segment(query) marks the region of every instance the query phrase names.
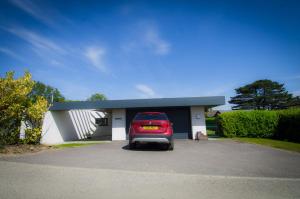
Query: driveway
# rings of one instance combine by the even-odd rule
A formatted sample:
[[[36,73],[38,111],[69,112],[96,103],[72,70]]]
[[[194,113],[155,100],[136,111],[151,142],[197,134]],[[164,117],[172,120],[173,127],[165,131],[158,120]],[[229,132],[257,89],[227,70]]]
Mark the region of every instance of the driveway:
[[[48,151],[32,155],[0,158],[0,198],[41,198],[41,194],[45,198],[80,198],[84,197],[93,198],[194,198],[208,197],[221,198],[300,198],[300,154],[261,146],[230,141],[208,141],[198,142],[190,140],[176,140],[174,151],[166,151],[160,150],[154,145],[147,146],[135,151],[127,150],[127,143],[122,141],[94,145],[85,147]],[[31,189],[36,186],[36,190]]]

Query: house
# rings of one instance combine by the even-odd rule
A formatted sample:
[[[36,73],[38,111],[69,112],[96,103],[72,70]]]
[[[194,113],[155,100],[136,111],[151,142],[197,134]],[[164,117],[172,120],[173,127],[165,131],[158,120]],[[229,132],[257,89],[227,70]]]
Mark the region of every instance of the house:
[[[42,135],[41,144],[56,144],[68,141],[92,139],[126,140],[130,124],[136,113],[146,111],[158,111],[165,112],[173,124],[174,133],[174,137],[180,139],[195,139],[195,135],[199,131],[206,134],[205,114],[204,113],[205,108],[209,108],[225,104],[225,96],[214,96],[210,97],[195,97],[173,98],[134,99],[124,100],[110,100],[91,102],[92,101],[66,102],[54,103],[49,109],[45,116],[42,129]]]

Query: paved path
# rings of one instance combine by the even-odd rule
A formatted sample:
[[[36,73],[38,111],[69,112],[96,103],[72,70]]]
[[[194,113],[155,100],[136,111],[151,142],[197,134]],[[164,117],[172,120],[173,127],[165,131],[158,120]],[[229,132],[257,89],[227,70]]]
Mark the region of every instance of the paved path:
[[[85,147],[43,152],[38,154],[14,157],[0,157],[0,198],[6,199],[15,198],[115,198],[181,198],[294,198],[300,198],[300,175],[299,165],[300,155],[296,153],[283,151],[254,145],[223,141],[213,141],[197,143],[190,141],[177,141],[175,151],[160,151],[153,147],[151,151],[144,149],[136,151],[127,150],[124,142],[115,142]]]

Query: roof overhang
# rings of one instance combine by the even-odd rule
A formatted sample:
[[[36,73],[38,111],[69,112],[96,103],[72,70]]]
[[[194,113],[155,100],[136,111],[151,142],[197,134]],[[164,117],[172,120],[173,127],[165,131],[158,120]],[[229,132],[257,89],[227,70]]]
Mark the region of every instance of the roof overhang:
[[[52,105],[49,110],[52,111],[60,111],[76,109],[109,109],[132,108],[136,108],[159,107],[176,107],[197,106],[201,106],[212,107],[226,104],[225,103],[225,96],[210,96],[208,97],[191,97],[169,98],[162,98],[140,99],[117,100],[91,101],[85,101],[63,102],[57,102]]]

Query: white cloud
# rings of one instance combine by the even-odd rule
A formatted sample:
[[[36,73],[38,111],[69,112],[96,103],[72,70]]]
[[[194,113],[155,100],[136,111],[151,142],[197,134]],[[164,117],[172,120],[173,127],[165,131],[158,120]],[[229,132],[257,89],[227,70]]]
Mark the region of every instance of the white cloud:
[[[29,43],[33,46],[39,49],[53,51],[63,53],[66,51],[57,44],[49,39],[37,34],[37,33],[34,32],[23,28],[8,28],[0,27],[10,33],[11,33]]]
[[[58,23],[56,22],[65,22],[70,23],[70,20],[61,15],[58,11],[48,6],[46,7],[44,7],[35,3],[35,2],[28,0],[11,0],[10,2],[14,5],[19,8],[25,12],[29,14],[38,20],[44,23],[53,27],[57,27]]]
[[[134,28],[136,32],[133,32],[133,38],[130,39],[122,44],[121,47],[122,50],[127,53],[134,52],[138,52],[145,49],[149,49],[152,52],[157,55],[165,55],[169,54],[171,50],[171,46],[170,42],[167,41],[161,37],[159,30],[155,26],[148,23],[141,23]]]
[[[84,54],[89,61],[97,68],[103,72],[107,71],[106,70],[106,67],[104,63],[104,57],[106,53],[106,50],[104,48],[97,46],[99,47],[95,47],[96,46],[92,47],[88,47],[84,53]]]
[[[34,17],[48,24],[52,24],[52,20],[46,16],[43,10],[42,10],[36,5],[31,1],[23,0],[11,0],[11,3],[18,7],[24,11],[28,13]]]
[[[138,84],[134,87],[140,92],[141,96],[141,97],[152,98],[156,96],[156,94],[152,88],[144,84]]]
[[[155,54],[161,55],[165,55],[169,53],[170,51],[171,46],[170,43],[160,37],[160,35],[157,29],[153,27],[148,27],[145,32],[145,34],[144,38],[147,46],[153,49]]]
[[[14,52],[9,49],[1,47],[0,48],[0,52],[1,52],[7,55],[20,60],[24,60],[24,59]]]
[[[63,59],[58,61],[57,59],[56,61],[56,57],[52,57],[49,59],[45,59],[46,62],[51,64],[51,66],[61,69],[68,69],[70,71],[74,71],[74,68],[73,67],[69,65],[69,63],[67,59]]]

